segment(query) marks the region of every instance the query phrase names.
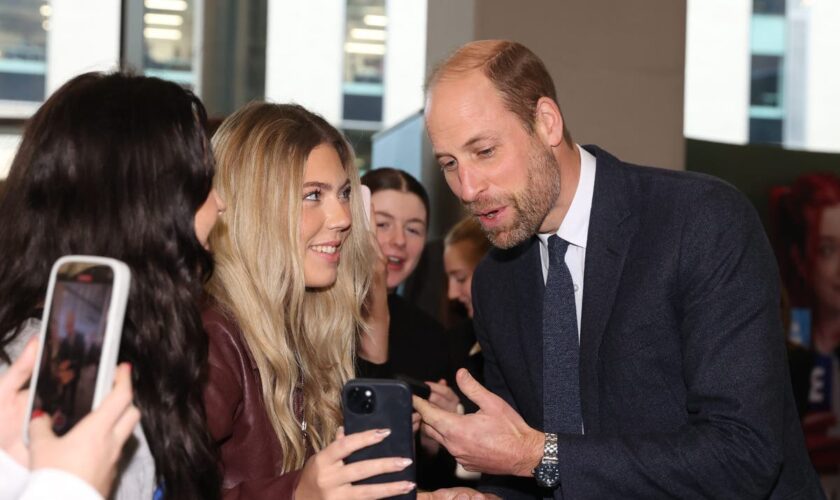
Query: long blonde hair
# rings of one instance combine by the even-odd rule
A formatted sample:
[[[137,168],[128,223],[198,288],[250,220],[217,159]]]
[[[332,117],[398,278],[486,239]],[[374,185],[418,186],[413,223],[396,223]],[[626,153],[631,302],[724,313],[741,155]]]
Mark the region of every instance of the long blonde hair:
[[[333,440],[341,419],[340,391],[345,381],[353,377],[354,351],[357,336],[367,332],[361,309],[371,281],[373,248],[362,224],[353,224],[342,246],[342,256],[335,285],[322,289],[306,289],[300,252],[300,224],[304,167],[310,152],[321,144],[334,146],[351,182],[351,193],[360,192],[359,178],[351,149],[341,134],[322,118],[297,105],[251,102],[224,121],[211,142],[217,159],[216,188],[228,209],[209,237],[215,258],[215,270],[207,290],[238,323],[258,368],[266,410],[283,451],[283,472],[299,469],[304,464],[307,444],[319,451]],[[294,392],[302,387],[304,418],[307,426],[308,444],[295,417]],[[352,221],[365,220],[361,197],[352,193],[350,204]]]

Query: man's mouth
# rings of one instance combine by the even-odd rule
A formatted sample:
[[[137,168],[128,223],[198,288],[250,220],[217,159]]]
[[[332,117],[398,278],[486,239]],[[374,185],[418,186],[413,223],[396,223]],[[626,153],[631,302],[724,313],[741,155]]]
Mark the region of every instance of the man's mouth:
[[[495,220],[505,209],[505,207],[500,207],[489,210],[473,211],[474,215],[482,222],[488,223]]]

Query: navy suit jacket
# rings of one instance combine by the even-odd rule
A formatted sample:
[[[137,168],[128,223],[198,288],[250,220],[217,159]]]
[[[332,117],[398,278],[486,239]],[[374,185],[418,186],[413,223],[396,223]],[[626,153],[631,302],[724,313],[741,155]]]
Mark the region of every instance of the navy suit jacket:
[[[553,496],[567,499],[612,498],[825,498],[806,452],[790,383],[780,316],[779,280],[775,260],[759,219],[749,202],[731,186],[709,176],[628,165],[595,147],[586,147],[598,159],[586,252],[580,350],[580,393],[585,435],[559,435],[561,486],[555,492],[538,490],[532,478],[486,477],[482,488],[508,499]],[[473,284],[475,327],[485,358],[485,381],[489,389],[509,402],[534,429],[543,428],[541,317],[544,285],[536,236],[514,248],[491,251],[477,269]]]

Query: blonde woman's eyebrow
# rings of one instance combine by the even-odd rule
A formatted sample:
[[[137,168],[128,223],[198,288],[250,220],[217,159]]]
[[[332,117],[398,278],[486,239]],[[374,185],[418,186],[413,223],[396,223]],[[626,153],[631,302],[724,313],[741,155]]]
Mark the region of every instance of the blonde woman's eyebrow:
[[[317,187],[323,190],[329,190],[333,189],[331,184],[318,181],[311,181],[309,182],[304,182],[303,185],[304,188],[313,187]]]

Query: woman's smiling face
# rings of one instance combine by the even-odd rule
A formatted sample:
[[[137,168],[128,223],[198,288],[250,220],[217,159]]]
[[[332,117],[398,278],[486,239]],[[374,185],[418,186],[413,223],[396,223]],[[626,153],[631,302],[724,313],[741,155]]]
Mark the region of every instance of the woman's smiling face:
[[[340,257],[341,246],[348,234],[351,226],[350,195],[350,181],[337,152],[331,145],[323,144],[311,150],[305,165],[301,196],[302,204],[300,227],[301,248],[305,283],[306,287],[317,288],[328,287],[335,283]]]

